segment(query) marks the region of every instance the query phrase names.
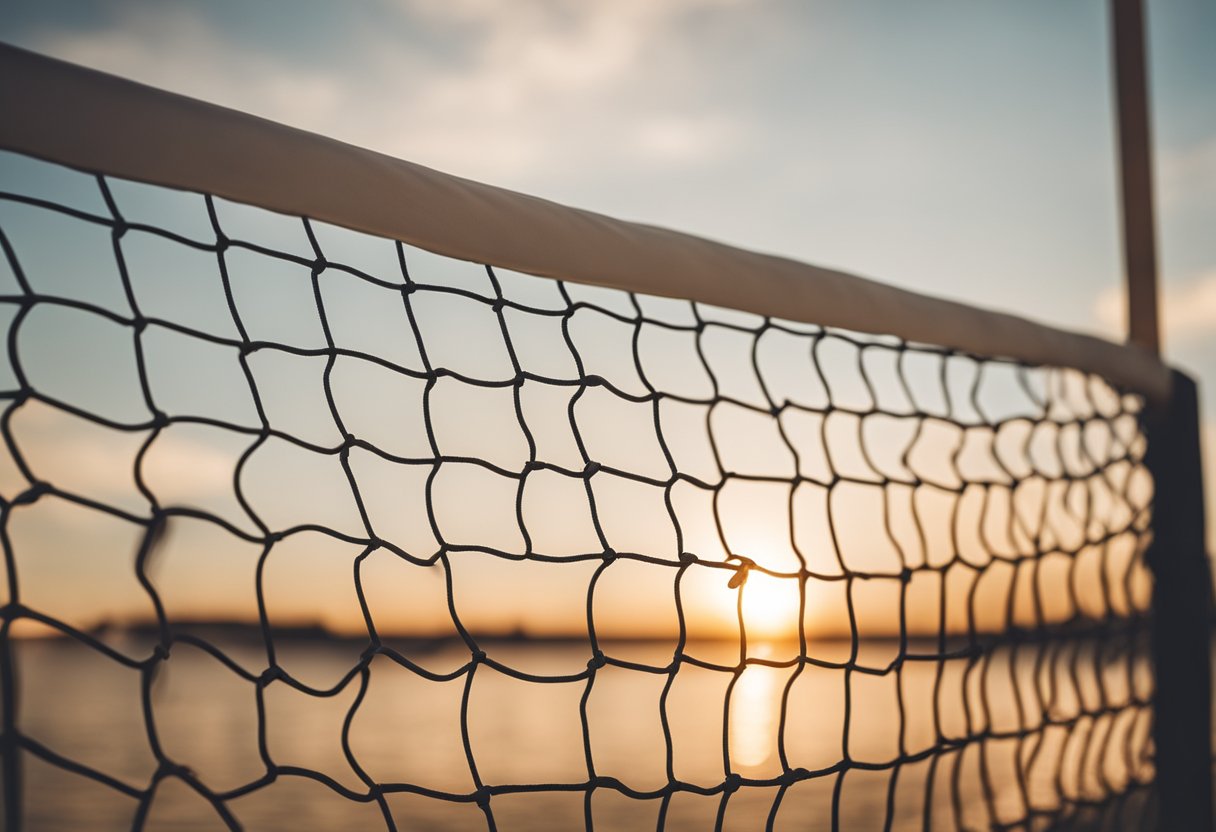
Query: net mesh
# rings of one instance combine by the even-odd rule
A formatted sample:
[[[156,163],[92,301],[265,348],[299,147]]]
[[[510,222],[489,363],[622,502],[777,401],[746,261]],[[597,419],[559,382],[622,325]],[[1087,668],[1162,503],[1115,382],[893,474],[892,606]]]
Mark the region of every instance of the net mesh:
[[[12,158],[0,206],[6,345],[2,524],[7,595],[1,633],[5,801],[30,828],[181,823],[280,828],[289,822],[367,828],[1044,828],[1077,825],[1141,829],[1151,816],[1150,678],[1145,625],[1151,481],[1143,466],[1142,401],[1090,375],[657,298],[528,277],[225,202]]]

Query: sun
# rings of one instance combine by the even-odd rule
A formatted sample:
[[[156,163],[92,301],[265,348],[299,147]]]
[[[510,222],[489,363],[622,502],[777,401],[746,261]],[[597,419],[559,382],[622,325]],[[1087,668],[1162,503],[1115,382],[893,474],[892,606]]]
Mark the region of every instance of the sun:
[[[740,589],[742,593],[743,620],[748,636],[772,640],[797,637],[800,613],[799,592],[799,581],[795,578],[778,578],[753,569]]]

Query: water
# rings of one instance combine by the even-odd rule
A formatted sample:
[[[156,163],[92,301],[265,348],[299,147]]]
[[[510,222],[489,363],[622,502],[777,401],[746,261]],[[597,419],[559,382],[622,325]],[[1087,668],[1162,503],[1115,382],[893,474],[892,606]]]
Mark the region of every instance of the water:
[[[1106,657],[1089,642],[998,649],[968,673],[966,660],[906,662],[900,674],[847,674],[839,669],[807,666],[790,688],[785,735],[788,764],[813,771],[831,767],[846,757],[877,768],[812,778],[786,790],[775,818],[778,830],[829,827],[836,788],[842,829],[882,829],[890,807],[894,829],[922,828],[928,799],[933,828],[981,828],[1026,817],[1026,798],[1040,810],[1056,810],[1078,797],[1100,799],[1128,784],[1128,760],[1139,766],[1148,727],[1148,710],[1118,705],[1147,695],[1150,681],[1143,655]],[[144,725],[139,672],[65,638],[18,642],[21,731],[54,752],[143,790],[158,767]],[[433,682],[381,656],[372,661],[367,691],[349,726],[349,752],[370,779],[457,794],[474,791],[461,733],[461,699],[467,675]],[[147,693],[163,754],[190,769],[209,790],[228,792],[262,778],[257,688],[196,647],[179,642]],[[580,711],[586,680],[539,685],[480,665],[468,693],[468,741],[481,778],[485,784],[578,784],[589,778]],[[336,689],[366,646],[354,641],[299,640],[276,642],[279,664],[301,682],[332,695],[313,697],[276,680],[263,690],[265,751],[276,764],[319,771],[341,789],[368,792],[342,750],[343,722],[355,701],[360,679]],[[594,771],[644,793],[668,783],[659,703],[667,676],[610,666],[598,671],[586,707]],[[724,780],[724,703],[731,674],[683,664],[668,695],[673,773],[681,781],[712,789]],[[23,771],[26,826],[29,830],[129,829],[138,800],[25,754]],[[273,784],[228,801],[227,808],[246,829],[378,829],[386,826],[375,803],[355,803],[315,780],[283,775]],[[793,669],[752,666],[735,683],[725,732],[732,770],[749,779],[776,778],[782,770],[777,749],[781,695]],[[490,805],[499,830],[584,829],[584,792],[548,790],[492,796]],[[399,792],[386,801],[399,830],[486,830],[486,817],[476,805]],[[503,641],[485,645],[488,657],[526,673],[555,677],[586,670],[586,644]],[[225,828],[213,808],[180,780],[168,778],[158,786],[148,814],[148,829],[201,830]],[[589,801],[595,830],[655,829],[662,802],[598,788]],[[725,802],[723,829],[763,829],[780,787],[744,785]],[[714,829],[722,797],[680,793],[666,807],[667,830]],[[429,648],[402,644],[401,650],[431,673],[456,673],[468,660],[468,651],[451,643]],[[672,656],[670,645],[653,641],[605,644],[608,656],[662,667]],[[233,638],[219,646],[235,663],[255,674],[267,667],[264,647],[250,639]],[[686,653],[702,661],[733,665],[739,656],[727,643],[690,643]],[[894,657],[894,644],[866,643],[857,663],[878,668]],[[831,662],[847,659],[847,643],[812,645],[812,654]],[[793,646],[772,644],[755,646],[753,657],[781,662]],[[942,752],[935,723],[947,740],[991,734],[959,751]],[[907,755],[939,750],[900,767],[893,788],[890,763],[902,744]],[[1105,703],[1117,710],[1096,719],[1068,720]],[[146,646],[117,639],[114,646],[142,657]],[[1025,740],[997,738],[1027,728]],[[981,756],[990,781],[987,793],[981,778]]]

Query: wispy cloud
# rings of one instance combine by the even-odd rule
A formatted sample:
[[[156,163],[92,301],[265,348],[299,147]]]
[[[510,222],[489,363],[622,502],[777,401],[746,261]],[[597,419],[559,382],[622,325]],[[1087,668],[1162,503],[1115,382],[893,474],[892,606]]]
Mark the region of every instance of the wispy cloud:
[[[146,500],[136,489],[134,474],[138,451],[147,438],[147,433],[113,431],[50,406],[35,402],[19,408],[13,417],[12,432],[24,460],[36,478],[71,492],[107,503],[122,505],[140,514],[146,509]],[[140,472],[155,490],[170,482],[186,500],[206,500],[230,494],[237,456],[249,439],[238,436],[228,438],[228,448],[208,443],[174,426],[161,432],[145,456]],[[28,485],[6,454],[0,466],[0,482],[7,491],[17,492]]]
[[[1216,195],[1216,135],[1186,147],[1161,153],[1158,169],[1159,191],[1164,210],[1182,206],[1198,197],[1210,200]]]
[[[262,114],[269,105],[276,115],[298,121],[318,121],[332,118],[342,100],[342,83],[326,71],[278,64],[274,59],[240,47],[195,12],[178,4],[145,7],[121,6],[111,26],[87,31],[52,29],[38,39],[38,47],[48,54],[126,77]]]
[[[624,163],[710,164],[737,149],[743,131],[737,118],[715,113],[691,100],[680,113],[656,106],[647,114],[647,89],[695,83],[696,75],[672,46],[687,15],[734,6],[739,0],[622,0],[610,4],[544,0],[502,4],[478,0],[417,0],[387,5],[384,27],[360,29],[359,43],[342,45],[344,60],[295,61],[254,48],[190,9],[176,4],[119,6],[111,25],[91,30],[47,30],[36,45],[49,54],[255,113],[460,174],[509,184],[525,182],[539,169],[576,170],[590,159],[618,158]],[[402,31],[447,31],[453,42],[441,54],[401,44]]]
[[[1192,340],[1216,335],[1216,269],[1185,281],[1165,284],[1163,294],[1161,316],[1165,334],[1169,339]],[[1094,314],[1101,326],[1112,334],[1125,332],[1126,322],[1126,298],[1122,285],[1107,287],[1095,301]]]
[[[1205,478],[1205,489],[1207,500],[1207,515],[1208,549],[1209,557],[1216,557],[1216,420],[1209,419],[1203,426],[1201,436],[1201,451],[1203,455]]]

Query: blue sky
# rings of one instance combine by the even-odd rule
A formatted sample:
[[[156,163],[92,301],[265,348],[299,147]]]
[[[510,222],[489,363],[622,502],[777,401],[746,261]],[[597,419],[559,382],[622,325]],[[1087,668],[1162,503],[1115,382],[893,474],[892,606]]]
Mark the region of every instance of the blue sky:
[[[1118,221],[1105,2],[783,2],[708,0],[586,2],[459,0],[381,0],[356,4],[308,2],[46,2],[9,3],[0,30],[5,41],[299,126],[458,174],[585,207],[866,274],[885,281],[1115,337],[1120,336]],[[1216,51],[1216,7],[1199,0],[1149,0],[1157,185],[1167,355],[1206,381],[1208,425],[1216,413],[1216,153]]]

